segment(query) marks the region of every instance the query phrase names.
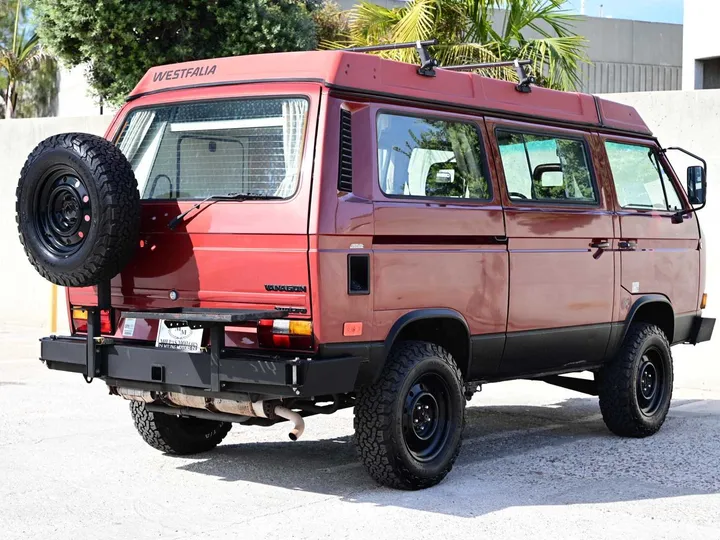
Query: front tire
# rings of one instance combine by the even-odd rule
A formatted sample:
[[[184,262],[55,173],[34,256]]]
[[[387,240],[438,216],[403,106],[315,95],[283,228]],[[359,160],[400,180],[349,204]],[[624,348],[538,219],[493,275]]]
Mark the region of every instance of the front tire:
[[[230,423],[187,417],[181,417],[148,411],[145,403],[132,401],[129,406],[136,429],[146,443],[156,449],[169,454],[184,455],[202,453],[213,449],[223,440],[232,427]]]
[[[464,421],[465,401],[463,391],[462,376],[452,356],[442,348],[434,344],[423,342],[404,342],[393,348],[379,380],[358,393],[355,409],[355,422],[356,440],[362,460],[370,476],[380,484],[397,489],[412,490],[427,488],[437,484],[449,473],[460,451]]]
[[[673,368],[672,357],[668,340],[664,332],[657,326],[645,323],[631,324],[620,351],[614,359],[600,371],[598,383],[599,401],[603,418],[608,428],[619,436],[640,438],[649,436],[657,432],[663,424],[668,413],[671,401],[673,384]]]

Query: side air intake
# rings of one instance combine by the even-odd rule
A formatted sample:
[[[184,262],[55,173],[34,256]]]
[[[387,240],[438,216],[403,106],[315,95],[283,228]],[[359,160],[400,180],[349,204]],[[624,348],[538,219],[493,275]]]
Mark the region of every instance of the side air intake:
[[[339,167],[338,190],[348,192],[352,192],[352,136],[351,127],[352,115],[350,111],[341,108],[340,134]]]

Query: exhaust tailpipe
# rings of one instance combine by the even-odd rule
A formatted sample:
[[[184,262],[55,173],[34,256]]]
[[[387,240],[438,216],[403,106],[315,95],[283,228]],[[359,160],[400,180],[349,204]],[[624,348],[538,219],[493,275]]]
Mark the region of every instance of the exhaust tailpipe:
[[[292,441],[296,441],[303,434],[305,425],[303,418],[299,414],[281,406],[276,406],[273,412],[278,416],[284,418],[293,423],[295,427],[289,432],[289,437]]]

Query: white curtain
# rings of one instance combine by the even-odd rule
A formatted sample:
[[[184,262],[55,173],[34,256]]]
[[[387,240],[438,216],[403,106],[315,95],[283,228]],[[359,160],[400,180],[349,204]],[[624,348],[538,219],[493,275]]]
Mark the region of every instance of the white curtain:
[[[140,111],[134,113],[126,130],[122,135],[119,143],[119,147],[130,163],[133,164],[138,150],[145,139],[147,133],[155,118],[155,112],[151,111]]]
[[[306,100],[292,99],[284,102],[282,107],[283,127],[283,143],[285,170],[285,177],[275,192],[275,196],[288,197],[293,195],[296,189],[299,173],[300,156],[306,116],[308,105]]]

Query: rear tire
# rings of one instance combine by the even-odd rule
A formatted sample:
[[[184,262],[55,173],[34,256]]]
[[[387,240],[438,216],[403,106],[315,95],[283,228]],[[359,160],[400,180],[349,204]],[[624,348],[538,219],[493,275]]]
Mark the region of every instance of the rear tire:
[[[438,345],[424,342],[405,342],[393,347],[379,380],[358,393],[355,409],[355,422],[356,440],[361,458],[370,476],[382,485],[402,490],[418,490],[438,484],[451,470],[460,450],[464,423],[465,400],[461,373],[451,355]]]
[[[181,417],[148,411],[145,403],[132,401],[129,406],[136,429],[146,443],[156,449],[169,454],[184,455],[202,453],[213,449],[223,440],[231,428],[231,423],[187,417]]]
[[[640,438],[649,436],[657,432],[663,424],[668,413],[671,401],[673,384],[673,366],[670,348],[666,335],[658,326],[645,323],[636,323],[631,325],[620,350],[616,357],[599,371],[598,388],[600,408],[607,427],[614,433],[620,436]]]
[[[40,143],[29,156],[22,170],[16,194],[16,220],[20,238],[30,262],[43,277],[58,285],[72,287],[92,286],[116,276],[129,261],[139,243],[140,215],[140,201],[136,180],[131,165],[116,146],[103,138],[88,134],[70,133],[51,137]]]

